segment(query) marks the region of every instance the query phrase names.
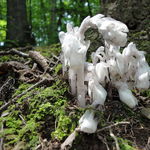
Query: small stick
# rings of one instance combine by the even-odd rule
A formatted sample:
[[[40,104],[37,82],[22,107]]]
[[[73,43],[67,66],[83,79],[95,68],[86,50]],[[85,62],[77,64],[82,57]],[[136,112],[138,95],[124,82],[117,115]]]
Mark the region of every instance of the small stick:
[[[3,137],[1,137],[0,140],[0,150],[4,150],[3,147]],[[5,122],[2,122],[1,126],[1,130],[0,131],[3,132],[3,125],[4,127],[3,123]]]
[[[107,129],[109,129],[115,126],[122,124],[130,124],[130,122],[117,122],[117,123],[107,126],[98,130],[97,129],[97,133]]]
[[[70,146],[71,147],[74,140],[75,140],[76,134],[76,133],[80,131],[80,128],[78,127],[76,128],[75,129],[67,138],[61,145],[61,150],[65,150],[67,146]]]
[[[19,116],[21,119],[24,125],[26,125],[26,121],[24,119],[22,115],[19,115]]]
[[[116,150],[120,150],[120,149],[119,145],[118,140],[112,131],[110,127],[109,132],[110,130],[110,136],[114,139],[116,146]]]
[[[0,52],[0,56],[5,55],[15,54],[19,56],[27,58],[28,56],[29,58],[29,55],[20,51],[19,51],[15,49],[12,49],[8,51],[2,51]]]
[[[19,98],[26,94],[26,93],[30,91],[36,87],[42,84],[47,81],[49,80],[45,78],[41,80],[35,84],[30,87],[26,90],[20,94],[11,99],[9,102],[0,107],[0,114],[3,110],[7,109],[7,107],[11,105],[13,103]]]

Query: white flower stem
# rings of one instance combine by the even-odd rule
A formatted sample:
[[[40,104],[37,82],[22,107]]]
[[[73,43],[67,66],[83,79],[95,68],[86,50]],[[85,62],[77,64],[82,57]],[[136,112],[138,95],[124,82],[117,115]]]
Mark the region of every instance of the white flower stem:
[[[76,95],[76,85],[77,87],[76,82],[77,78],[76,77],[76,73],[73,71],[75,70],[69,69],[69,76],[70,80],[71,90],[72,95]]]
[[[84,65],[81,65],[79,69],[77,71],[77,95],[79,106],[84,107],[85,107],[85,102],[86,104],[85,100],[85,96],[84,81]]]

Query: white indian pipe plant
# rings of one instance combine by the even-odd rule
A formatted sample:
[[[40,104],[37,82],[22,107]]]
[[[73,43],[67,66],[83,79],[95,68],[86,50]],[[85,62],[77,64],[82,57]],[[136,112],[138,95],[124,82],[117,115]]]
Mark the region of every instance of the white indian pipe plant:
[[[125,24],[110,17],[106,17],[101,14],[91,17],[89,16],[84,19],[80,27],[74,27],[68,23],[67,26],[67,32],[60,32],[59,37],[62,47],[62,52],[63,72],[68,72],[71,89],[72,94],[77,97],[79,106],[86,107],[86,100],[85,95],[89,96],[91,102],[90,106],[93,110],[87,110],[80,120],[79,123],[80,130],[87,133],[94,133],[97,128],[98,120],[94,118],[94,111],[97,105],[103,105],[106,99],[107,93],[105,86],[107,83],[111,83],[118,91],[119,96],[121,101],[127,105],[131,108],[133,108],[138,105],[138,101],[131,91],[133,88],[144,89],[148,89],[150,86],[150,68],[145,58],[145,52],[140,51],[136,48],[135,44],[131,42],[125,48],[127,41],[127,33],[129,32],[128,28]],[[90,45],[90,41],[86,41],[84,34],[89,28],[97,28],[99,33],[103,36],[104,42],[104,46],[100,46],[96,51],[91,54],[92,63],[86,61],[86,54],[88,49]],[[121,53],[120,49],[121,47],[125,47],[123,50]]]
[[[95,132],[97,128],[98,122],[97,118],[95,118],[95,114],[93,110],[86,110],[86,111],[80,119],[79,121],[79,125],[80,131],[87,133],[94,133]]]

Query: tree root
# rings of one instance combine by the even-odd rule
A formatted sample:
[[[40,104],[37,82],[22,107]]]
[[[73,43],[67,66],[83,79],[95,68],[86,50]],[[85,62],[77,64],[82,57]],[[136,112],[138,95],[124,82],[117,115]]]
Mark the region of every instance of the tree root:
[[[29,57],[30,57],[37,63],[41,66],[44,71],[47,71],[49,67],[48,61],[45,57],[40,54],[40,52],[34,51],[29,51]]]
[[[25,58],[29,57],[29,55],[20,51],[19,51],[16,49],[12,49],[8,51],[0,51],[0,56],[7,55],[12,55],[16,54],[17,55]]]

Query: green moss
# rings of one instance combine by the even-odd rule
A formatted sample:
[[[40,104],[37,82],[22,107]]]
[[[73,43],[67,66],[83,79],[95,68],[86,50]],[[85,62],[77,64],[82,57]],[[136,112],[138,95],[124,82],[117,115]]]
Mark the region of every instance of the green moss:
[[[62,68],[62,64],[58,64],[55,68],[54,71],[55,69],[55,74],[57,75]]]
[[[52,55],[52,54],[59,55],[61,51],[61,47],[59,42],[58,44],[53,44],[50,46],[40,47],[36,47],[35,50],[40,52],[43,56],[50,58]]]
[[[145,97],[150,97],[150,89],[146,90],[142,90],[141,89],[140,94]]]
[[[120,149],[121,150],[137,150],[131,145],[133,144],[129,141],[125,139],[119,138],[118,137],[118,141]]]
[[[5,127],[4,132],[1,132],[0,136],[4,138],[5,143],[5,147],[14,147],[17,143],[22,142],[24,143],[26,149],[33,149],[38,144],[39,140],[39,136],[42,131],[47,132],[45,136],[49,136],[46,138],[49,138],[61,140],[68,136],[75,128],[77,126],[79,117],[82,115],[82,110],[78,109],[73,110],[69,110],[68,107],[69,97],[65,94],[68,93],[68,85],[64,82],[60,80],[56,80],[56,81],[52,86],[44,88],[42,87],[36,88],[32,90],[17,100],[17,103],[10,106],[7,111],[9,114],[0,118],[0,122],[5,122]],[[32,84],[21,84],[15,92],[14,95],[15,96],[23,92],[28,88],[32,86]]]
[[[57,126],[56,130],[51,134],[53,139],[57,139],[61,140],[69,134],[67,133],[70,133],[75,129],[76,125],[75,121],[74,123],[73,121],[69,116],[65,115],[65,111],[64,113],[62,109],[61,111],[59,111],[60,114],[58,118],[56,119],[58,119]]]
[[[25,90],[29,88],[31,85],[29,84],[24,83],[20,85],[16,91],[15,90],[14,96],[16,96],[20,94]]]

